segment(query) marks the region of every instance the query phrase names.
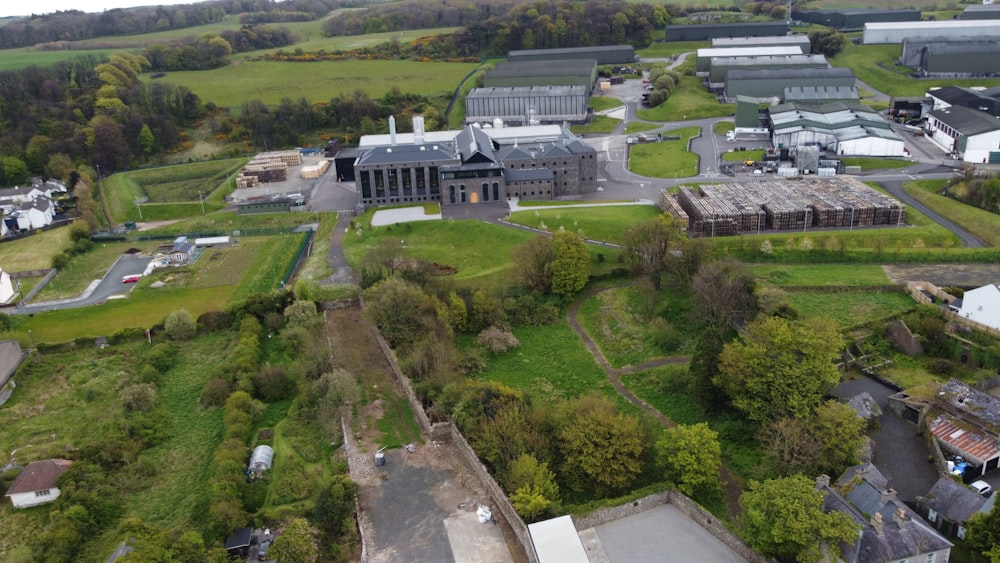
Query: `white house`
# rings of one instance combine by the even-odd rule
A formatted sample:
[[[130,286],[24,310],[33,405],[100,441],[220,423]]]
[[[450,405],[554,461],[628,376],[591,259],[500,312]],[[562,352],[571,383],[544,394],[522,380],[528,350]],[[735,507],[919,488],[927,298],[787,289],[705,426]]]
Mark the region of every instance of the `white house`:
[[[51,199],[46,196],[42,195],[31,201],[21,203],[19,208],[9,215],[11,218],[15,219],[18,229],[23,230],[39,229],[52,223],[55,212],[55,206]]]
[[[10,276],[7,272],[0,269],[0,304],[9,302],[15,293],[14,285]]]
[[[72,461],[61,459],[51,459],[29,463],[21,472],[7,491],[6,496],[10,498],[14,508],[26,508],[54,502],[61,493],[57,485],[57,478],[68,468]]]
[[[1000,119],[982,111],[961,106],[951,106],[946,108],[934,110],[928,113],[926,131],[930,140],[947,152],[957,154],[962,161],[976,163],[1000,163]]]
[[[993,328],[1000,329],[1000,287],[995,284],[991,284],[971,290],[965,292],[958,310],[958,314],[965,318]]]

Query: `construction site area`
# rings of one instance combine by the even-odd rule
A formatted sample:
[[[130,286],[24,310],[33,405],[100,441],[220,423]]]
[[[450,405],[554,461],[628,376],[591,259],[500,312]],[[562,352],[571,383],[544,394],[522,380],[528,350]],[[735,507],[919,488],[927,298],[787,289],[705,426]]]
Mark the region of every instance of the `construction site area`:
[[[659,205],[664,212],[669,214],[693,236],[731,236],[772,231],[867,227],[879,225],[896,225],[905,223],[905,205],[851,177],[818,178],[736,182],[690,186],[680,186],[676,195],[664,190],[660,192]]]

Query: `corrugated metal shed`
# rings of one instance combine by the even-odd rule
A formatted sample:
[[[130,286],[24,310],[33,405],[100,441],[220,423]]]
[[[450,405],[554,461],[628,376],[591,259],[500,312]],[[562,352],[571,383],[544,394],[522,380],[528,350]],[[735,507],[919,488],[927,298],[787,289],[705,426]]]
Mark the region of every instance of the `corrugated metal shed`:
[[[544,60],[591,59],[596,60],[598,64],[631,63],[636,61],[635,49],[630,45],[613,45],[609,46],[579,47],[569,48],[519,50],[509,51],[507,58],[511,61]]]
[[[581,85],[573,86],[544,86],[493,88],[478,88],[471,90],[465,100],[466,110],[466,122],[489,122],[496,118],[527,123],[529,115],[541,122],[559,122],[563,121],[582,122],[588,117],[589,88]]]
[[[856,86],[800,86],[796,87],[788,87],[784,89],[783,101],[787,103],[790,102],[813,103],[826,103],[840,101],[853,101],[855,102],[859,100],[859,93]]]
[[[784,21],[778,22],[761,22],[717,24],[667,25],[665,31],[665,41],[698,41],[724,37],[741,37],[787,35],[788,31],[788,23]]]
[[[725,83],[725,94],[728,99],[732,99],[739,95],[743,95],[763,100],[782,97],[785,87],[806,86],[855,86],[855,78],[852,71],[846,68],[832,68],[826,69],[806,68],[796,69],[733,70],[727,73]]]
[[[929,115],[960,133],[967,136],[977,135],[994,131],[1000,130],[1000,119],[982,111],[961,106],[952,106],[952,107],[931,111]]]
[[[892,22],[921,21],[921,10],[908,9],[856,8],[858,9],[795,10],[792,11],[792,18],[795,20],[837,28],[857,29],[870,22]]]
[[[710,61],[709,82],[713,84],[724,84],[726,73],[731,70],[760,69],[803,68],[828,68],[829,65],[824,55],[791,54],[793,55],[736,56],[711,57]]]
[[[863,44],[888,44],[901,43],[908,38],[931,37],[995,37],[1000,35],[1000,20],[944,20],[942,21],[885,22],[866,23],[864,28],[863,37]]]
[[[965,7],[962,13],[958,15],[958,20],[993,20],[1000,19],[1000,4],[973,4]]]
[[[780,35],[776,36],[744,37],[723,37],[713,38],[710,45],[714,48],[754,47],[775,46],[798,46],[803,54],[809,54],[811,50],[811,43],[807,35]]]
[[[740,57],[802,54],[801,48],[796,46],[763,46],[761,47],[742,47],[720,48],[702,48],[697,50],[696,69],[697,72],[708,72],[710,69],[712,57]]]
[[[548,86],[569,85],[582,85],[589,88],[594,84],[597,74],[597,63],[595,59],[571,59],[559,61],[556,65],[551,61],[541,60],[507,61],[498,63],[495,68],[484,76],[484,87]]]
[[[947,414],[940,414],[927,424],[932,434],[941,442],[954,451],[978,465],[983,465],[989,460],[1000,456],[1000,439],[985,432],[972,427]]]

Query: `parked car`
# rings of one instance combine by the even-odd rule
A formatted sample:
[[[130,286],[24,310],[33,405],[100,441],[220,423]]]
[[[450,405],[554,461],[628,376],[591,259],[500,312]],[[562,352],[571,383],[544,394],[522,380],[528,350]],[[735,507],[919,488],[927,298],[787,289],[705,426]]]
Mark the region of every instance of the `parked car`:
[[[978,480],[968,485],[973,489],[979,494],[988,497],[992,494],[992,488],[990,484],[982,480]]]
[[[131,283],[137,283],[141,277],[141,275],[127,275],[122,278],[122,283],[126,284]]]

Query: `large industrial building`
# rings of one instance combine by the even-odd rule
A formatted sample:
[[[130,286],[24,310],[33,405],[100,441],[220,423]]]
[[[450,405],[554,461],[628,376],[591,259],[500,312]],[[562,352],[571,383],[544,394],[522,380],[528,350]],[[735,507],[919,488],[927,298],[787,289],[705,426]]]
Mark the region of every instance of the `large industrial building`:
[[[840,29],[861,29],[866,23],[875,22],[898,22],[921,21],[921,11],[913,9],[825,9],[823,10],[793,10],[791,15],[794,20]]]
[[[928,95],[932,104],[930,109],[943,109],[954,106],[961,106],[985,112],[995,117],[1000,117],[1000,87],[985,89],[974,89],[955,86],[950,86],[929,90]]]
[[[756,99],[763,102],[779,99],[783,96],[786,87],[809,86],[846,87],[855,85],[855,78],[852,71],[846,68],[829,68],[825,69],[809,68],[795,69],[737,70],[728,71],[725,81],[725,99],[733,100],[740,95]]]
[[[788,69],[795,68],[828,68],[829,64],[824,55],[799,54],[794,55],[743,56],[733,57],[711,57],[708,81],[710,88],[723,88],[725,84],[725,79],[728,72],[735,70]]]
[[[478,88],[471,90],[465,100],[466,112],[466,123],[490,123],[499,118],[507,123],[517,125],[531,125],[566,122],[581,123],[587,120],[590,88],[580,85],[574,86],[544,86],[493,88]]]
[[[681,225],[686,225],[692,236],[732,236],[742,234],[758,234],[764,231],[801,231],[820,228],[848,228],[868,226],[902,224],[905,219],[905,206],[900,202],[873,189],[856,179],[848,177],[831,177],[806,180],[758,181],[680,187],[676,196],[665,190],[661,191],[659,205]]]
[[[561,61],[574,59],[583,60],[594,60],[599,64],[627,64],[634,63],[637,59],[634,48],[630,45],[616,45],[610,46],[546,49],[523,50],[509,51],[508,60],[513,62],[542,60],[549,61],[556,60]]]
[[[1000,163],[1000,119],[982,111],[962,106],[952,106],[947,108],[934,110],[928,113],[926,131],[930,140],[947,152],[966,162],[975,163]]]
[[[1000,20],[946,20],[942,21],[886,22],[867,23],[864,27],[863,44],[900,44],[908,38],[942,38],[953,39],[965,37],[997,37],[1000,33]]]
[[[813,104],[787,103],[774,106],[769,109],[769,128],[772,133],[772,140],[775,146],[792,147],[817,144],[838,155],[892,157],[904,156],[904,142],[890,127],[888,122],[872,109],[858,102],[838,102],[819,105]]]
[[[500,62],[484,76],[484,86],[488,88],[507,87],[551,86],[567,86],[582,85],[592,89],[597,77],[597,64],[595,59],[571,59],[558,61],[544,60],[508,61]]]
[[[742,37],[723,37],[713,38],[711,42],[711,48],[732,48],[765,47],[771,46],[800,47],[801,53],[808,54],[811,52],[811,43],[807,35],[780,35],[778,36]]]
[[[791,55],[803,54],[798,46],[761,46],[758,47],[701,48],[696,50],[696,72],[700,75],[704,75],[710,71],[712,58],[725,57],[731,58],[738,57],[770,56]]]
[[[857,102],[859,99],[859,92],[856,86],[800,86],[796,87],[786,87],[782,98],[783,102],[793,102],[813,104],[822,104],[834,102]]]
[[[787,35],[788,31],[788,23],[784,21],[777,21],[773,22],[734,23],[716,24],[672,25],[666,25],[665,36],[665,41],[702,41],[726,37],[749,37]]]
[[[994,4],[972,4],[965,7],[962,13],[957,16],[959,20],[1000,20],[1000,4]]]
[[[991,75],[1000,74],[1000,43],[995,39],[977,37],[939,38],[912,37],[904,40],[899,61],[902,65],[912,68],[919,75],[929,77],[935,76],[944,77]]]
[[[422,117],[414,120],[414,133],[396,134],[394,120],[390,119],[390,135],[368,135],[361,138],[358,159],[353,163],[360,205],[373,206],[415,202],[438,201],[444,204],[497,203],[511,198],[546,199],[597,191],[597,152],[565,128],[554,125],[519,127],[479,127],[470,125],[459,131],[424,132]]]

